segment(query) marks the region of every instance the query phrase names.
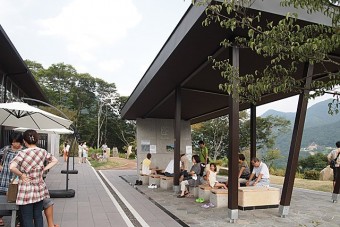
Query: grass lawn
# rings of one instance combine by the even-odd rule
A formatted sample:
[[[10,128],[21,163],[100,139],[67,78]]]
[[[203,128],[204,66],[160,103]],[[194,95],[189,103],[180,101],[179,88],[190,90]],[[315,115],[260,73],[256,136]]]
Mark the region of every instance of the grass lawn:
[[[333,190],[333,182],[331,181],[327,181],[311,180],[305,179],[295,178],[294,187],[307,189],[320,191],[327,192],[332,192]],[[270,178],[270,182],[273,184],[281,185],[282,186],[284,182],[284,177],[271,175]]]
[[[101,161],[91,160],[91,158],[89,158],[89,162],[90,161],[92,166],[97,170],[101,170],[117,168],[121,167],[125,165],[125,163],[113,160],[113,158],[110,158],[106,161],[105,162]]]

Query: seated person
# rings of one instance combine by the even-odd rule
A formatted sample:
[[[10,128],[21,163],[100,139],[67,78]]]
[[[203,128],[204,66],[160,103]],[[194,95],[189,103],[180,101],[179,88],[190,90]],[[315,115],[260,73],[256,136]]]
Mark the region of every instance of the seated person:
[[[180,169],[181,167],[181,171],[187,171],[188,173],[189,169],[189,161],[186,155],[187,154],[182,153],[184,154],[181,154],[180,160],[181,164],[180,167],[181,165]]]
[[[192,158],[193,165],[191,168],[189,174],[188,172],[189,177],[183,179],[180,184],[181,191],[181,195],[178,196],[178,198],[184,198],[186,194],[188,194],[189,193],[186,186],[188,185],[193,186],[199,185],[200,183],[200,177],[201,169],[200,160],[198,155],[193,155]]]
[[[218,182],[216,178],[217,172],[217,168],[215,163],[210,163],[210,171],[209,169],[206,173],[207,181],[210,186],[210,187],[214,188],[215,187],[219,187],[217,188],[221,187],[225,189],[227,189],[227,186],[225,184]]]
[[[151,167],[151,156],[153,156],[149,153],[148,153],[146,158],[142,161],[142,174],[146,175],[155,174],[155,170],[152,170]]]
[[[244,154],[239,154],[239,176],[238,174],[239,180],[239,184],[245,186],[246,183],[248,179],[249,179],[250,171],[249,167],[245,159],[245,158]]]
[[[251,163],[254,167],[254,168],[246,184],[248,186],[263,186],[268,187],[270,183],[269,178],[270,178],[269,171],[269,170],[266,164],[260,161],[258,158],[254,157],[253,159],[252,157]],[[256,177],[253,181],[254,176]]]
[[[246,186],[246,183],[249,178],[250,172],[249,166],[248,165],[245,159],[245,158],[244,154],[239,154],[239,172],[238,176],[239,180],[239,187],[242,186]],[[228,182],[226,182],[227,187],[228,186]]]
[[[174,161],[172,158],[168,164],[164,172],[164,175],[169,177],[173,177],[174,175]]]
[[[189,161],[186,155],[185,154],[181,154],[180,161],[181,162],[180,167],[181,170],[180,175],[180,183],[185,177],[186,179],[189,175],[188,176],[189,166]]]
[[[174,175],[174,161],[172,158],[168,164],[165,170],[164,171],[164,175],[169,177],[173,177]]]

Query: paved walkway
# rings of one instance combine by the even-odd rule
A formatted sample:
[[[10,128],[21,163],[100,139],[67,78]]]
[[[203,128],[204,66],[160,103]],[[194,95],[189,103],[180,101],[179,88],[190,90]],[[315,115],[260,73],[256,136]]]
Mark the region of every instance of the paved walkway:
[[[294,189],[289,215],[285,219],[278,216],[278,208],[246,211],[239,211],[239,218],[237,223],[229,223],[226,208],[202,208],[200,204],[196,203],[194,198],[178,198],[174,192],[160,189],[150,189],[145,186],[133,186],[137,178],[135,170],[106,170],[96,172],[90,165],[76,163],[75,168],[80,172],[69,176],[69,189],[75,189],[75,198],[56,198],[54,209],[55,222],[64,227],[89,227],[153,226],[157,227],[170,226],[242,226],[323,226],[327,227],[340,226],[340,208],[339,203],[331,203],[331,193],[317,192],[299,189]],[[47,184],[49,189],[66,189],[66,175],[60,173],[61,170],[66,169],[66,165],[61,159],[59,164],[51,170],[46,179]],[[7,227],[9,218],[5,217]]]

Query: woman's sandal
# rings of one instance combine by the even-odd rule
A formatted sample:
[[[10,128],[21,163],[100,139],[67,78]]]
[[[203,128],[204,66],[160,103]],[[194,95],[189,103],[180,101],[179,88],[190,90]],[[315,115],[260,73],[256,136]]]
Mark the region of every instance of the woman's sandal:
[[[187,196],[185,195],[178,195],[177,198],[185,198]]]

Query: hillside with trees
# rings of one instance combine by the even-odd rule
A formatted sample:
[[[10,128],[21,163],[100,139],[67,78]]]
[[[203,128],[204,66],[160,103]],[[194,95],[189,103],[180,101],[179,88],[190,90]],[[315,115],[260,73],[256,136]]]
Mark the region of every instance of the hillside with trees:
[[[114,83],[108,83],[102,79],[96,78],[87,73],[78,73],[72,65],[61,63],[53,64],[45,69],[40,63],[28,60],[25,60],[26,63],[29,68],[49,100],[50,104],[56,107],[66,114],[74,123],[79,133],[81,141],[86,141],[89,146],[94,147],[98,147],[105,142],[110,148],[115,147],[121,150],[135,142],[135,122],[122,120],[119,114],[120,110],[128,97],[122,97],[118,94]]]
[[[317,144],[322,147],[335,147],[335,142],[340,140],[340,127],[336,127],[340,125],[340,114],[330,115],[328,112],[328,104],[333,100],[329,99],[318,103],[308,108],[306,118],[301,146],[302,147],[307,147],[313,142]],[[292,128],[286,132],[276,139],[276,147],[281,150],[282,154],[287,157],[289,150],[292,134]],[[288,113],[270,110],[269,110],[263,114],[262,117],[273,116],[278,116],[288,120],[291,122],[291,127],[293,127],[295,118],[295,113]],[[306,153],[301,152],[301,156],[306,156]]]

